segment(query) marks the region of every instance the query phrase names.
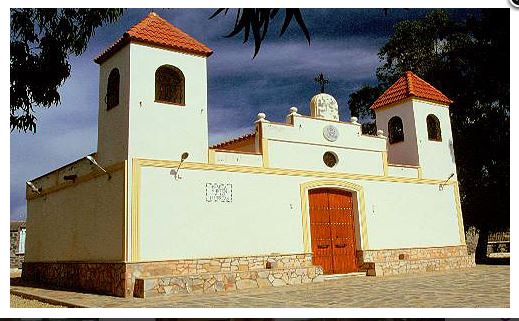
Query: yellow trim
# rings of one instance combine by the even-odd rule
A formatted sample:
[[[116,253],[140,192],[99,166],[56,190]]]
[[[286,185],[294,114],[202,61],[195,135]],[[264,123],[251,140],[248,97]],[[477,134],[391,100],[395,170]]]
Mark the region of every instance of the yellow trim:
[[[194,163],[183,163],[183,169],[200,170],[210,170],[243,173],[281,175],[305,177],[321,177],[326,179],[307,182],[300,185],[302,216],[304,253],[311,253],[310,232],[308,221],[308,189],[323,187],[335,187],[342,188],[356,192],[357,196],[357,205],[360,221],[361,250],[369,250],[367,227],[367,220],[363,187],[354,183],[335,180],[332,179],[350,179],[405,183],[439,185],[445,181],[441,180],[403,177],[397,177],[370,175],[339,173],[301,170],[297,170],[257,167],[233,165]],[[140,242],[139,238],[140,226],[140,191],[141,167],[159,167],[174,168],[179,165],[179,161],[145,159],[133,158],[132,171],[132,262],[138,262],[140,258]],[[449,185],[453,185],[457,212],[460,241],[465,245],[465,239],[458,186],[458,181],[452,181]]]
[[[262,138],[262,156],[263,166],[264,168],[268,168],[269,166],[269,162],[268,141],[269,140]]]
[[[417,168],[418,172],[418,177],[419,179],[423,178],[423,173],[422,168],[421,166]]]
[[[299,176],[333,179],[345,179],[364,180],[409,183],[437,185],[444,182],[444,180],[430,179],[423,179],[408,177],[396,177],[390,176],[386,177],[379,175],[358,174],[338,172],[329,172],[306,170],[292,169],[270,168],[235,165],[217,164],[212,164],[188,162],[184,162],[181,166],[185,169],[198,170],[211,170],[244,173],[267,174],[276,175]],[[133,159],[143,166],[172,168],[178,167],[179,161],[144,159]]]
[[[124,262],[127,262],[128,258],[128,223],[127,219],[128,209],[128,162],[126,159],[124,162],[124,201],[123,224],[123,258]]]
[[[344,189],[355,192],[357,196],[358,212],[361,238],[360,242],[362,250],[367,250],[368,248],[367,222],[366,218],[364,194],[363,187],[359,185],[347,182],[332,180],[319,180],[315,181],[307,182],[300,185],[301,204],[302,212],[303,240],[304,252],[311,253],[311,234],[309,222],[308,197],[308,191],[317,188],[328,187]]]
[[[383,153],[382,151],[383,167],[383,174],[386,178],[388,175],[388,156],[386,151],[384,151]]]
[[[132,216],[132,236],[131,234],[132,241],[131,260],[134,262],[138,261],[140,257],[140,192],[140,185],[141,165],[139,159],[134,158],[132,162],[132,208],[131,212]]]
[[[213,149],[209,149],[208,152],[208,163],[211,164],[215,164],[215,160],[216,156],[215,158],[216,151]]]
[[[464,245],[466,244],[464,227],[462,213],[460,200],[459,187],[458,182],[453,182],[452,185],[454,190],[454,194],[456,206],[458,221],[459,235],[461,244]]]
[[[79,184],[101,176],[106,175],[104,172],[96,170],[85,175],[77,177],[74,181],[60,183],[60,184],[46,188],[41,191],[40,195],[34,193],[29,189],[26,190],[26,199],[31,200],[39,198],[47,195],[53,193],[60,191],[60,190],[75,186]],[[108,173],[112,174],[124,168],[124,162],[120,162],[106,167]],[[57,173],[53,173],[58,177]]]
[[[416,165],[400,164],[396,164],[388,163],[388,166],[395,167],[399,167],[408,168],[417,169],[421,166]]]

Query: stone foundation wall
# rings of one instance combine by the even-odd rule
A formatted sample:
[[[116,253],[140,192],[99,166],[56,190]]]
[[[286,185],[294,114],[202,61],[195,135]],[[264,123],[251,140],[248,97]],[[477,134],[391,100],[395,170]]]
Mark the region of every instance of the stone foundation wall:
[[[136,279],[134,296],[143,298],[161,295],[170,295],[179,293],[188,294],[192,294],[211,293],[256,288],[260,288],[310,283],[323,281],[322,271],[321,267],[315,266],[311,267],[255,270],[246,272],[212,273],[187,276],[182,276]]]
[[[126,263],[92,263],[70,262],[23,262],[22,279],[23,281],[52,287],[77,290],[89,292],[119,296],[126,296]]]
[[[265,269],[278,269],[312,267],[312,254],[289,254],[287,255],[279,255],[257,256],[197,259],[187,260],[178,260],[154,262],[129,263],[127,267],[127,277],[126,290],[127,296],[132,296],[135,285],[135,280],[139,278],[147,278],[155,276],[175,276],[202,275],[206,274],[246,272]]]
[[[23,262],[22,280],[26,282],[32,282],[43,285],[125,297],[134,296],[135,281],[139,278],[148,278],[162,276],[172,277],[179,276],[214,275],[220,273],[241,273],[269,269],[273,270],[307,268],[313,267],[311,254],[291,254],[287,255],[275,255],[240,257],[161,261],[157,262],[123,263],[112,262],[102,263],[62,262]]]
[[[419,248],[393,249],[358,251],[357,254],[361,269],[367,271],[367,274],[375,276],[394,275],[409,273],[426,272],[466,268],[475,266],[475,259],[474,254],[468,254],[466,245],[458,246]]]

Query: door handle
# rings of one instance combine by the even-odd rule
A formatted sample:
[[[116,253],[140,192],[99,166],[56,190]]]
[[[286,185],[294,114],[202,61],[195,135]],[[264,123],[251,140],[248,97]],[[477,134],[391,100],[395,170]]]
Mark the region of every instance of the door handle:
[[[324,249],[329,247],[329,245],[327,244],[325,245],[318,245],[316,246],[320,249]]]
[[[335,244],[335,247],[339,248],[343,248],[347,245],[343,243],[341,244]]]

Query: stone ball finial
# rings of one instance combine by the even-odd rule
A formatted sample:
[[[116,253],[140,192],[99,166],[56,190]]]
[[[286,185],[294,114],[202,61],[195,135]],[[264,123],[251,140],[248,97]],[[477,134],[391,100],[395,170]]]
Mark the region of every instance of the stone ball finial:
[[[294,114],[298,112],[298,108],[294,106],[290,108],[290,113],[293,114]]]
[[[377,129],[377,136],[382,137],[384,136],[384,134],[383,130],[379,129],[378,131]]]
[[[257,114],[257,118],[256,123],[261,122],[269,122],[264,118],[266,118],[266,114],[261,112]]]
[[[353,116],[349,119],[351,119],[351,123],[356,124],[358,124],[358,118]]]

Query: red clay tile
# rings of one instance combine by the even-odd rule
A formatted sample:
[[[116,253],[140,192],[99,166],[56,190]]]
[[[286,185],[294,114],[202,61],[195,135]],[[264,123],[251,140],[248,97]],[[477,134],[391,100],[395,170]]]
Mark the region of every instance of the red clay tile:
[[[122,37],[97,57],[93,60],[99,64],[105,61],[125,45],[131,42],[141,43],[160,47],[179,51],[191,54],[208,57],[213,53],[212,49],[203,44],[187,34],[164,19],[154,12],[150,12],[145,18],[125,32]]]
[[[244,142],[248,140],[252,140],[255,139],[255,132],[251,133],[249,133],[226,141],[215,144],[209,147],[212,149],[232,149],[236,144]]]
[[[390,87],[372,104],[371,109],[377,109],[400,101],[407,98],[412,97],[422,98],[431,101],[449,105],[453,102],[445,95],[428,83],[410,71],[408,71]]]

